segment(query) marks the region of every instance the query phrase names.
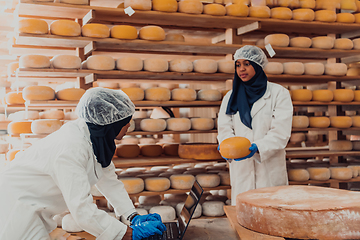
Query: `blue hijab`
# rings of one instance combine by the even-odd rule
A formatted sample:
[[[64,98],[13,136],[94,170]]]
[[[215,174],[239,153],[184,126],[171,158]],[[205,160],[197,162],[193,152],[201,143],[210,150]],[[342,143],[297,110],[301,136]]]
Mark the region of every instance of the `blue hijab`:
[[[226,114],[233,115],[239,112],[241,122],[249,128],[252,129],[252,122],[251,111],[253,104],[265,94],[267,86],[267,77],[261,66],[260,66],[254,62],[249,60],[249,62],[253,67],[255,71],[255,74],[249,81],[243,82],[235,70],[232,92],[227,107]]]
[[[92,144],[94,153],[96,157],[98,162],[100,163],[103,168],[105,168],[109,166],[116,150],[116,146],[114,141],[117,136],[120,132],[123,127],[130,122],[132,116],[129,117],[113,123],[106,125],[99,125],[91,123],[86,122],[87,125],[90,132],[90,137]]]

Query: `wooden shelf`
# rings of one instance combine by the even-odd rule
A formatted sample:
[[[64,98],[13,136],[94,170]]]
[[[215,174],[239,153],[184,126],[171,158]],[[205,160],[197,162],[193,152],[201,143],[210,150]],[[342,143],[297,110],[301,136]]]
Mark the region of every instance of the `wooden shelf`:
[[[300,185],[317,184],[331,183],[335,183],[346,182],[344,183],[351,182],[360,182],[360,177],[356,177],[348,180],[343,180],[331,179],[323,181],[316,180],[300,181],[289,181],[289,184],[292,185]]]
[[[289,158],[310,158],[316,156],[321,157],[340,156],[360,156],[360,151],[340,151],[320,150],[310,150],[306,148],[299,150],[292,150],[286,149],[286,157]]]
[[[329,106],[329,105],[333,106],[350,105],[360,105],[360,102],[354,102],[356,101],[350,102],[344,102],[334,101],[328,102],[312,101],[304,102],[296,101],[292,101],[293,106]]]
[[[217,130],[215,129],[206,131],[197,130],[179,131],[169,131],[153,132],[137,131],[129,132],[125,135],[152,135],[175,134],[194,134],[211,133],[217,133]]]
[[[353,131],[359,131],[360,129],[360,127],[343,128],[337,128],[329,127],[327,128],[292,128],[292,132],[299,132],[316,131]]]

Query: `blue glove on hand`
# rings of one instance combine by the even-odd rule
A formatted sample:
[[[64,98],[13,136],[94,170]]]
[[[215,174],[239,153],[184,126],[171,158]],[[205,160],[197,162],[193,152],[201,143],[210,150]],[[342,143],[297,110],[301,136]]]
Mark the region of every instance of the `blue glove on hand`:
[[[132,225],[136,225],[140,223],[142,223],[148,221],[160,221],[161,223],[162,219],[161,221],[161,216],[159,214],[155,213],[154,214],[140,215],[135,216],[132,220],[131,223]]]
[[[132,228],[132,240],[141,240],[141,239],[149,237],[156,234],[161,235],[162,235],[162,232],[166,230],[166,228],[164,224],[160,221],[148,221],[140,223],[134,225],[129,226]]]
[[[245,159],[250,158],[258,151],[258,148],[256,144],[254,143],[253,142],[249,148],[250,152],[251,150],[250,154],[249,154],[246,156],[242,158],[234,159],[236,161],[240,161]]]

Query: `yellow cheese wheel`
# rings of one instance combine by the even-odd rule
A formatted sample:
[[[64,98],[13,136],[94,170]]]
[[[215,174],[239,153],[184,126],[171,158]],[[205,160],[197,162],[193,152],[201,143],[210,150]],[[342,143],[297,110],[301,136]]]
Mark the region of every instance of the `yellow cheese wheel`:
[[[355,16],[351,13],[347,13],[343,12],[345,13],[337,13],[337,15],[336,22],[347,23],[354,23],[355,21]]]
[[[278,62],[268,62],[265,66],[264,71],[266,74],[270,74],[277,75],[282,74],[284,72],[284,68],[282,63]]]
[[[233,159],[242,158],[250,154],[250,150],[249,149],[251,145],[251,143],[247,138],[243,137],[231,137],[224,140],[220,143],[220,152],[222,157],[229,159]]]
[[[172,100],[179,101],[192,101],[196,100],[197,95],[195,90],[190,88],[176,88],[171,91],[171,96]]]
[[[116,62],[116,68],[120,70],[127,71],[141,71],[143,68],[143,61],[141,58],[132,56],[128,56],[126,57],[122,57],[117,59]]]
[[[351,89],[336,89],[334,90],[333,91],[334,97],[334,101],[349,102],[353,101],[355,95],[353,90]]]
[[[212,143],[183,143],[179,145],[178,153],[180,158],[192,159],[201,160],[213,160],[222,159],[221,155],[217,149],[218,148],[218,144]]]
[[[165,41],[170,41],[181,42],[185,42],[185,39],[183,35],[182,34],[172,33],[167,33],[165,39]]]
[[[70,20],[54,20],[50,25],[50,33],[54,35],[67,36],[80,36],[81,34],[81,26],[77,22]]]
[[[13,121],[8,124],[7,131],[10,134],[17,134],[28,133],[32,133],[31,128],[31,121]]]
[[[309,125],[309,118],[306,116],[293,116],[292,127],[295,128],[307,128]]]
[[[295,38],[291,38],[290,41],[289,45],[292,47],[308,48],[311,47],[312,43],[312,40],[310,38],[306,37],[293,37]]]
[[[352,144],[352,142],[348,140],[333,140],[329,142],[329,150],[332,151],[351,151],[353,147]]]
[[[313,90],[312,93],[312,100],[314,101],[329,102],[333,100],[334,96],[332,91],[327,89],[320,89],[316,90]]]
[[[267,6],[251,6],[249,9],[249,17],[262,18],[270,18],[271,14],[271,11],[269,7]]]
[[[25,102],[24,98],[23,100],[22,92],[8,92],[5,96],[5,98],[6,104],[10,104],[8,105],[15,104],[24,104]]]
[[[324,181],[330,179],[331,173],[330,174],[330,169],[325,167],[311,167],[307,169],[310,175],[310,179],[313,180],[317,180]]]
[[[307,75],[323,75],[325,70],[325,67],[323,63],[317,62],[311,62],[309,63],[304,63],[304,74]]]
[[[284,74],[296,75],[300,75],[304,74],[305,68],[303,63],[301,62],[284,62],[283,65],[284,70]]]
[[[353,14],[355,18],[355,23],[360,23],[360,13],[355,13]],[[360,9],[359,8],[359,10],[360,10]]]
[[[355,11],[357,10],[357,6],[355,2],[355,0],[340,0],[340,9],[346,10],[350,10]]]
[[[21,151],[20,149],[10,149],[6,154],[6,158],[8,161],[12,161],[15,157],[17,153]]]
[[[310,176],[309,172],[305,169],[289,169],[288,172],[288,177],[290,181],[305,181],[309,180]]]
[[[164,72],[168,71],[168,68],[169,64],[167,60],[162,58],[148,58],[143,61],[144,66],[144,70],[146,71],[155,72]]]
[[[234,73],[235,71],[235,65],[233,60],[226,60],[222,59],[224,60],[218,60],[217,62],[217,66],[218,72],[227,73]]]
[[[178,8],[178,4],[176,0],[152,0],[152,10],[156,11],[169,12],[176,12]]]
[[[133,158],[137,157],[140,153],[140,148],[138,144],[120,144],[116,146],[116,153],[115,151],[116,156],[123,158]]]
[[[211,118],[191,118],[191,128],[195,130],[201,130],[205,131],[210,130],[214,128],[214,120]]]
[[[332,179],[343,180],[349,180],[353,177],[353,173],[352,169],[345,167],[330,167],[330,174]]]
[[[282,47],[287,47],[289,44],[290,40],[288,35],[284,34],[269,34],[271,35],[267,35],[264,39],[265,45],[270,44],[273,46]]]
[[[54,132],[58,130],[62,125],[63,124],[59,121],[61,120],[53,119],[36,119],[38,120],[34,120],[31,124],[31,131],[35,134],[49,134]]]
[[[187,59],[174,59],[169,62],[169,71],[176,72],[192,72],[193,70],[193,62]]]
[[[209,101],[220,101],[222,99],[222,95],[220,91],[215,89],[203,89],[197,92],[197,98],[198,100]]]
[[[163,151],[162,146],[157,144],[144,144],[140,145],[140,154],[146,157],[157,157],[161,155]],[[158,120],[163,120],[161,119],[155,119]],[[155,120],[154,118],[153,120]]]
[[[171,184],[169,179],[164,177],[151,177],[145,179],[145,188],[146,190],[156,192],[165,191],[169,189]]]
[[[112,27],[110,31],[110,36],[113,38],[130,40],[137,39],[138,35],[137,29],[135,27],[127,25],[116,25]]]
[[[93,55],[89,57],[88,57],[86,61],[86,66],[88,69],[97,70],[113,70],[115,67],[115,61],[111,56],[99,55]]]
[[[73,55],[55,55],[51,60],[51,64],[53,68],[66,69],[80,69],[81,67],[81,61],[80,57]]]
[[[354,101],[358,101],[356,102],[360,101],[360,90],[355,90],[354,93]]]
[[[212,4],[208,4],[204,5],[203,10],[203,14],[205,14],[217,16],[225,16],[226,12],[225,6],[221,5],[222,4],[210,3]]]
[[[211,59],[198,59],[193,61],[193,65],[194,69],[192,69],[196,72],[205,73],[213,73],[217,72],[217,63],[215,60]]]
[[[347,71],[346,76],[359,76],[360,74],[360,68],[358,67],[350,67]]]
[[[126,190],[128,194],[134,194],[142,192],[144,189],[144,183],[143,179],[139,178],[131,177],[127,177],[125,178],[119,178],[119,180],[123,183]]]
[[[158,26],[144,26],[146,27],[142,27],[139,32],[139,38],[142,39],[147,40],[158,41],[165,40],[165,30]]]
[[[166,155],[171,156],[178,156],[178,152],[179,144],[175,143],[166,143],[162,145],[163,149],[163,153]]]
[[[316,1],[314,0],[299,0],[299,3],[301,8],[305,8],[314,9],[316,5]]]
[[[146,100],[157,101],[169,101],[171,97],[171,93],[169,89],[162,87],[155,87],[153,88],[147,88],[145,91],[145,98]]]
[[[201,14],[203,11],[203,5],[201,1],[199,0],[183,0],[178,3],[178,11],[183,13],[196,14]]]
[[[309,117],[309,126],[313,128],[326,128],[330,126],[330,119],[327,117]]]
[[[166,120],[167,128],[167,130],[172,131],[187,131],[191,129],[191,123],[190,119],[186,118],[170,118]]]
[[[85,92],[85,90],[81,88],[66,88],[68,89],[63,89],[56,92],[56,98],[59,100],[73,101],[77,101],[80,100],[80,99]]]
[[[103,24],[95,23],[89,23],[82,26],[82,36],[88,37],[101,38],[108,38],[110,35],[110,31],[109,27]]]
[[[39,55],[32,55],[28,54],[30,55],[21,55],[19,59],[19,67],[22,68],[49,68],[51,65],[50,60],[47,56]]]
[[[335,39],[334,44],[334,49],[336,49],[351,50],[353,47],[353,43],[351,39],[345,38],[337,38],[339,39]]]
[[[79,5],[87,5],[89,4],[89,0],[60,0],[61,3],[65,3]]]
[[[166,121],[163,119],[142,119],[140,123],[140,127],[142,131],[155,132],[164,131],[166,128]]]
[[[14,75],[16,71],[19,67],[19,62],[11,62],[13,63],[9,63],[7,68],[7,72],[8,76],[10,76]]]
[[[151,0],[124,0],[124,8],[130,7],[135,10],[151,10],[152,6],[152,4]]]
[[[39,19],[20,19],[18,23],[18,29],[17,29],[19,33],[23,33],[40,34],[47,34],[48,32],[48,25],[46,21]]]
[[[47,110],[39,113],[40,117],[40,118],[45,119],[56,119],[61,120],[65,118],[65,115],[63,111],[62,110],[52,109],[51,110]]]
[[[243,17],[247,17],[249,14],[249,7],[247,5],[239,3],[232,3],[234,4],[227,5],[225,6],[226,10],[226,15],[230,16]]]
[[[135,87],[131,87],[127,88],[122,88],[121,90],[129,97],[131,101],[140,101],[144,99],[145,94],[143,89]]]
[[[335,22],[337,16],[335,11],[331,10],[319,10],[315,11],[315,21],[328,22]]]
[[[351,116],[352,120],[352,126],[355,127],[360,127],[360,116]]]
[[[334,43],[336,41],[331,37],[324,36],[321,36],[317,37],[313,37],[312,40],[312,47],[315,48],[326,49],[330,49],[334,47]]]
[[[22,94],[24,99],[27,100],[51,100],[55,99],[55,92],[51,87],[45,86],[28,86],[24,88]]]
[[[352,125],[352,118],[348,116],[333,116],[331,117],[330,118],[330,124],[332,127],[339,128],[350,128]]]
[[[171,188],[176,189],[191,189],[192,186],[195,181],[195,177],[193,175],[187,174],[175,174],[170,176]]]
[[[290,8],[284,7],[274,7],[276,8],[271,8],[271,18],[280,19],[288,20],[292,19],[292,12]]]
[[[201,187],[206,188],[211,188],[216,187],[220,185],[220,176],[217,174],[197,174],[196,176],[196,180],[197,180]]]
[[[344,63],[328,63],[326,64],[325,65],[325,74],[328,75],[341,76],[345,76],[347,72],[347,65]]]
[[[293,15],[293,20],[308,21],[313,21],[315,18],[315,13],[312,9],[302,8],[298,8],[300,9],[295,9],[292,11]]]
[[[291,97],[293,101],[311,101],[312,97],[312,91],[308,89],[294,89],[296,90],[291,90]]]

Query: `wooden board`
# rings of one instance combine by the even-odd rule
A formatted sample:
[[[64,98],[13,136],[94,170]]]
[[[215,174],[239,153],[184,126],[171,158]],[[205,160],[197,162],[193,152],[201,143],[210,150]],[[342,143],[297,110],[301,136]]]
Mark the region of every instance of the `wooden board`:
[[[268,235],[252,231],[240,225],[237,220],[236,211],[236,207],[234,206],[224,206],[224,208],[226,215],[230,222],[232,226],[236,231],[238,235],[241,240],[285,240],[285,238],[273,236]]]

